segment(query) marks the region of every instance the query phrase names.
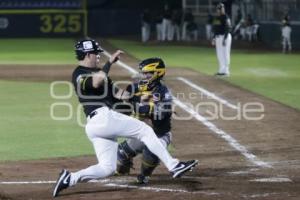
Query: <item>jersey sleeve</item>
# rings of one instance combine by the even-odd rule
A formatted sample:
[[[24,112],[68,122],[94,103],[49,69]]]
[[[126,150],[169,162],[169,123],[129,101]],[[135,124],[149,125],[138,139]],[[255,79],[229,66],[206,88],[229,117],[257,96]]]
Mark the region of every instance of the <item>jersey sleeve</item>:
[[[91,75],[79,75],[77,78],[76,82],[77,86],[77,89],[81,89],[80,90],[83,94],[87,92],[88,91],[92,91],[96,88],[93,87],[93,80]]]
[[[83,95],[89,94],[93,94],[97,95],[99,93],[103,93],[105,91],[105,87],[107,87],[107,83],[102,84],[99,88],[94,88],[93,83],[93,79],[92,74],[85,74],[83,75],[79,75],[76,80],[77,90],[80,90]]]
[[[93,81],[92,76],[85,76],[81,78],[80,81],[80,86],[83,91],[87,90],[91,90],[94,89],[93,85]]]

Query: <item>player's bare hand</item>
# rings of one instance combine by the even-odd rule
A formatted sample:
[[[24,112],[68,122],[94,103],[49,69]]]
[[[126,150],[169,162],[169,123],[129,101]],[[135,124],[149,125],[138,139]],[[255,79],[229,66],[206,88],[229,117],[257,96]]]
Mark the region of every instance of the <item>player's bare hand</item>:
[[[124,54],[124,52],[120,50],[118,50],[110,57],[109,62],[112,64],[116,62],[120,59],[121,54]]]

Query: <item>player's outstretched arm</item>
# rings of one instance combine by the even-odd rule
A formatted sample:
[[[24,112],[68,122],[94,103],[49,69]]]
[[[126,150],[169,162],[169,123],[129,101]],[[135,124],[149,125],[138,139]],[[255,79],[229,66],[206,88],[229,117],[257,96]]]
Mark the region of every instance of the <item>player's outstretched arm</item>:
[[[117,50],[110,58],[108,62],[103,66],[102,70],[94,74],[93,75],[93,87],[96,88],[100,87],[103,82],[106,78],[110,70],[111,65],[116,62],[120,59],[121,54],[125,53],[124,52],[120,50]]]
[[[109,62],[112,64],[118,61],[119,60],[121,55],[125,53],[124,52],[120,50],[118,50],[113,54],[112,54],[111,58],[110,56]]]

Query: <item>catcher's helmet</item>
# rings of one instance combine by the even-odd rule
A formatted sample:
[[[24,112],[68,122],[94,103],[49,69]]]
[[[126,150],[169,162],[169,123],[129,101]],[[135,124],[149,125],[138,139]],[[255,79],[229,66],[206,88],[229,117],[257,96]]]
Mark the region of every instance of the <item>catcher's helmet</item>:
[[[153,89],[160,81],[164,76],[166,72],[165,65],[162,59],[158,58],[150,58],[143,60],[139,65],[139,67],[141,75],[141,79],[139,82],[139,90],[142,91],[148,91]],[[149,75],[150,73],[150,77]]]
[[[89,53],[93,53],[97,54],[103,52],[103,50],[95,40],[91,39],[84,39],[76,43],[75,48],[76,58],[79,60],[83,60],[86,54]]]

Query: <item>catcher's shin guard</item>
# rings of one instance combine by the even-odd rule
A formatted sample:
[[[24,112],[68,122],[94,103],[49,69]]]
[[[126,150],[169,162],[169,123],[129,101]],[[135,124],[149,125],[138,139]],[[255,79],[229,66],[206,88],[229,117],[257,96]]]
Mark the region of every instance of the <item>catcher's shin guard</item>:
[[[158,166],[159,162],[159,158],[151,152],[149,151],[147,147],[146,146],[143,152],[143,155],[141,167],[141,174],[145,176],[151,176],[155,168]]]
[[[141,174],[143,174],[145,176],[151,176],[154,170],[158,165],[158,163],[152,164],[150,164],[143,160],[142,164],[141,165]]]
[[[130,168],[133,168],[133,163],[132,158],[136,156],[136,152],[132,150],[129,146],[125,140],[124,142],[120,143],[118,147],[117,158],[118,158],[117,169],[117,174],[123,175],[131,173],[130,172]]]
[[[159,160],[156,156],[148,160],[146,160],[144,156],[143,154],[143,158],[141,166],[141,172],[137,177],[137,183],[142,184],[147,184],[149,181],[149,179],[152,174],[154,170],[158,165],[159,164]],[[147,157],[149,157],[148,155]]]

